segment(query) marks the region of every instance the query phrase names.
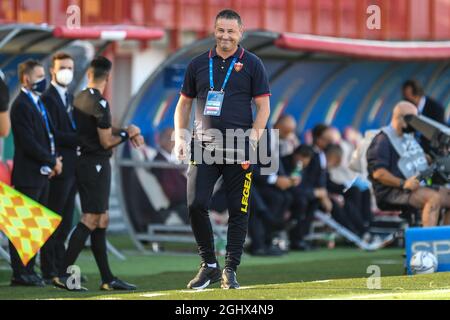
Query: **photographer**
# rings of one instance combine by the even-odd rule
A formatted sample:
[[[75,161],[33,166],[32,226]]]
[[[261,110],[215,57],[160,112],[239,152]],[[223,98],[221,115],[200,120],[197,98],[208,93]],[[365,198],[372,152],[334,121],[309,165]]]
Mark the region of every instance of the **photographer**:
[[[380,133],[374,138],[367,152],[367,156],[369,176],[373,184],[374,191],[378,206],[383,210],[407,206],[422,210],[422,226],[433,226],[437,225],[441,208],[450,208],[450,190],[442,188],[438,191],[421,185],[417,178],[418,174],[428,168],[427,160],[423,149],[410,133],[414,131],[405,121],[405,115],[417,115],[417,108],[409,102],[403,101],[395,106],[390,126],[382,128]],[[444,223],[448,224],[450,220],[447,212]]]

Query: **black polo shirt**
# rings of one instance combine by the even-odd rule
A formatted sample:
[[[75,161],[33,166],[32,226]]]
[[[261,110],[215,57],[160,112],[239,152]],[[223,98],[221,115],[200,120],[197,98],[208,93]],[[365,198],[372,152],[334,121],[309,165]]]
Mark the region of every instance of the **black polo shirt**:
[[[112,149],[105,150],[101,144],[98,133],[97,128],[104,129],[112,128],[112,119],[109,104],[97,89],[91,88],[87,88],[79,93],[75,98],[73,102],[74,110],[74,115],[77,126],[77,130],[78,140],[81,156],[89,155],[93,156],[106,157],[108,158],[112,156]]]
[[[211,128],[218,129],[223,133],[228,129],[242,129],[246,130],[251,128],[253,124],[253,117],[251,103],[253,98],[261,96],[270,95],[269,83],[267,73],[262,62],[258,57],[239,46],[236,52],[228,58],[224,59],[217,54],[214,48],[198,56],[192,60],[188,66],[185,76],[184,82],[181,90],[181,94],[190,98],[196,99],[196,103],[194,127],[194,137],[200,140],[211,138],[203,131]],[[209,57],[211,56],[213,60],[213,70],[214,90],[220,91],[230,65],[234,57],[238,58],[224,91],[225,92],[223,104],[220,116],[207,116],[203,114],[208,92],[210,90],[209,77]]]
[[[388,136],[383,132],[381,132],[374,137],[367,151],[367,159],[369,178],[372,182],[375,195],[381,198],[391,191],[392,187],[385,186],[372,178],[373,173],[378,169],[383,168],[398,178],[405,179],[402,173],[398,167],[398,162],[400,158],[394,147],[389,140]]]

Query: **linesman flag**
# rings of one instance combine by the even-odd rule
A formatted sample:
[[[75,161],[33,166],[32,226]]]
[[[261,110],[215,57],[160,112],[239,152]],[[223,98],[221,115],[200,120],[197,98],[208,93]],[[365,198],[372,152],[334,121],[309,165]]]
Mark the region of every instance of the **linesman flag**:
[[[26,266],[28,263],[37,253],[56,229],[61,221],[61,217],[40,204],[1,182],[0,183],[0,230],[3,231],[13,244],[17,251],[21,259],[22,263]]]

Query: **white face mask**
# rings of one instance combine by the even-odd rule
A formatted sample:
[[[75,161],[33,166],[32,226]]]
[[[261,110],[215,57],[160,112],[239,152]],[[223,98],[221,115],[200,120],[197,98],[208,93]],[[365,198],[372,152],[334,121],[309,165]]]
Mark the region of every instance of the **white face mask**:
[[[60,84],[64,86],[67,86],[72,82],[73,78],[73,71],[68,69],[61,69],[63,70],[59,70],[56,74],[56,81]]]

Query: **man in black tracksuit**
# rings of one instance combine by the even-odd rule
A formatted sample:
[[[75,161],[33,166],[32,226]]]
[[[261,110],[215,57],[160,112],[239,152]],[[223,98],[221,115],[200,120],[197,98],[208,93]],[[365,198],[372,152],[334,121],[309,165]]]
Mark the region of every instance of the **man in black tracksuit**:
[[[188,288],[197,289],[205,288],[210,284],[221,280],[221,287],[227,289],[239,287],[235,273],[240,260],[247,231],[252,177],[252,168],[249,162],[238,161],[224,164],[224,158],[211,162],[198,160],[207,153],[217,154],[223,146],[221,139],[228,137],[227,129],[251,130],[250,138],[246,140],[247,150],[237,149],[232,145],[231,153],[247,152],[250,144],[254,150],[265,127],[270,113],[269,98],[270,94],[267,75],[261,60],[256,56],[238,45],[243,32],[241,19],[236,12],[226,9],[217,15],[215,23],[216,46],[192,60],[187,69],[180,97],[175,113],[175,148],[178,158],[186,160],[189,133],[185,133],[188,127],[193,100],[196,99],[195,127],[191,147],[191,162],[188,170],[187,197],[190,220],[202,261],[201,267],[197,275],[188,284]],[[223,178],[227,197],[229,216],[225,266],[222,274],[215,255],[213,234],[208,212],[209,202],[216,182],[221,175]],[[253,122],[251,103],[253,98],[257,113]],[[211,129],[216,129],[215,133],[219,132],[219,137],[213,134]]]
[[[46,243],[41,252],[41,266],[45,283],[53,283],[58,275],[58,270],[61,269],[65,251],[65,242],[71,230],[75,204],[76,188],[75,170],[77,142],[76,126],[73,114],[73,95],[68,92],[68,87],[72,80],[74,68],[74,61],[72,57],[66,53],[62,52],[53,55],[51,70],[52,80],[51,84],[41,97],[52,119],[57,138],[57,152],[63,157],[64,167],[62,174],[54,178],[50,182],[50,187],[48,203],[49,209],[62,216],[62,220],[55,232]]]

